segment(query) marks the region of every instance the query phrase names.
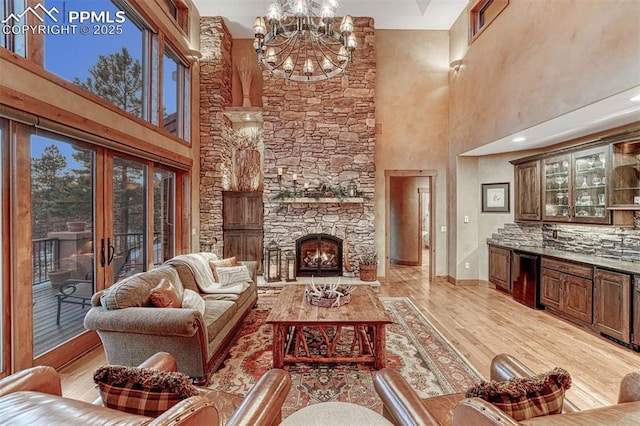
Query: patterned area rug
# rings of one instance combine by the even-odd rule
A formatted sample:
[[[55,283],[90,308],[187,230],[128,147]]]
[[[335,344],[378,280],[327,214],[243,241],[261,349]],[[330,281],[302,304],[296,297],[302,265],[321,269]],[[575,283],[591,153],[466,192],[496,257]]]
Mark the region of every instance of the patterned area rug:
[[[408,298],[381,297],[382,302],[395,322],[387,327],[387,353],[386,366],[398,369],[422,398],[463,391],[483,378],[478,372],[440,333],[418,310]],[[337,401],[350,402],[382,412],[382,404],[375,391],[372,380],[376,372],[372,366],[358,363],[338,364],[300,364],[284,365],[292,380],[292,387],[283,407],[283,416],[286,417],[303,407],[320,402]],[[210,378],[210,387],[238,395],[244,396],[262,374],[272,367],[272,328],[265,323],[271,307],[275,301],[275,297],[261,296],[257,306],[248,317],[222,365]]]

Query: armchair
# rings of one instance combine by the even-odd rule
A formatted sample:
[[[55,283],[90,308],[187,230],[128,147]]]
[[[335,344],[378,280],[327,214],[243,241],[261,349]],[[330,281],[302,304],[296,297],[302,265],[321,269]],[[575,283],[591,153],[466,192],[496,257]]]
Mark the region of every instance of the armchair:
[[[52,367],[38,366],[17,373],[0,380],[0,416],[6,424],[32,424],[65,425],[79,423],[86,425],[135,425],[139,424],[158,425],[182,425],[221,424],[229,414],[224,411],[232,411],[227,426],[256,425],[267,426],[278,424],[281,419],[281,406],[288,393],[291,383],[287,373],[282,370],[270,370],[263,376],[244,399],[216,391],[204,390],[198,395],[186,399],[175,405],[158,417],[153,418],[132,414],[101,406],[101,400],[91,403],[71,399],[61,396],[60,376]],[[165,371],[177,371],[177,364],[174,358],[167,353],[157,353],[141,364],[142,368],[155,368]]]
[[[563,413],[538,417],[518,422],[499,409],[480,398],[465,398],[463,394],[454,394],[425,399],[421,399],[397,371],[386,368],[379,371],[374,380],[374,386],[384,405],[383,412],[384,416],[397,425],[406,426],[439,425],[551,425],[583,425],[587,424],[610,425],[640,425],[640,372],[628,373],[621,381],[618,404],[601,408],[579,411],[576,406],[564,398]],[[500,354],[493,359],[490,372],[492,380],[500,381],[535,375],[532,371],[510,355]]]

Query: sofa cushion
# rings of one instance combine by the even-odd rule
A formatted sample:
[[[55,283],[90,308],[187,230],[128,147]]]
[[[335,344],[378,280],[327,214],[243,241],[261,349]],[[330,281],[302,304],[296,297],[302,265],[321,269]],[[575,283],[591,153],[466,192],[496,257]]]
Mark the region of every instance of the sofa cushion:
[[[150,300],[153,306],[164,308],[178,308],[182,307],[182,301],[176,290],[169,280],[163,278],[157,286],[150,290]]]
[[[182,400],[199,394],[198,390],[192,385],[189,377],[182,373],[176,372],[168,372],[134,367],[114,366],[106,366],[98,369],[94,374],[94,380],[98,385],[101,397],[106,407],[144,416],[156,417]]]
[[[217,274],[218,278],[217,281],[222,288],[234,286],[239,284],[243,284],[252,281],[246,266],[240,265],[241,266],[225,267],[216,267]]]
[[[466,393],[466,397],[478,397],[484,399],[503,411],[517,421],[525,420],[531,418],[544,415],[561,413],[562,409],[565,390],[569,389],[571,385],[571,379],[569,373],[565,370],[558,367],[553,370],[536,376],[525,378],[515,378],[505,382],[484,381],[470,388]]]
[[[102,306],[108,309],[120,309],[130,307],[136,307],[151,306],[150,296],[150,290],[155,287],[164,278],[171,282],[181,298],[182,296],[183,288],[179,277],[175,269],[169,266],[164,265],[145,272],[139,273],[124,279],[114,284],[103,292],[100,298]]]
[[[231,322],[237,310],[238,305],[234,301],[213,299],[207,296],[204,297],[206,308],[204,317],[207,330],[207,335],[209,340],[215,338],[226,325]]]
[[[205,307],[206,307],[204,299],[200,295],[194,291],[189,289],[185,289],[183,295],[182,304],[182,308],[193,309],[198,310],[204,317],[205,311]]]
[[[215,281],[219,283],[219,278],[217,274],[217,267],[229,267],[240,266],[235,256],[232,257],[219,260],[210,260],[209,265],[211,269],[214,276]]]

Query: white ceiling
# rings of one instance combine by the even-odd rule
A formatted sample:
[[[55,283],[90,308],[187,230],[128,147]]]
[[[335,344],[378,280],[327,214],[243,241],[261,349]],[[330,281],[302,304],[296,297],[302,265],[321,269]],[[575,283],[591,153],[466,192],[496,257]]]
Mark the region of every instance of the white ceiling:
[[[454,22],[466,6],[469,0],[339,0],[337,15],[345,15],[373,17],[376,29],[414,29],[449,30]],[[271,0],[193,0],[201,16],[222,16],[231,33],[234,38],[253,38],[252,27],[255,17],[265,15]]]

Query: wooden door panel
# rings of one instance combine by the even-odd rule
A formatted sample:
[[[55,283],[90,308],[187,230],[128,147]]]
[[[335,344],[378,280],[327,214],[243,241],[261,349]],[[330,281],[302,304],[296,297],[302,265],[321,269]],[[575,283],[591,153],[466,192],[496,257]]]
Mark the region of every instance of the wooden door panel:
[[[541,198],[540,187],[541,185],[540,164],[539,160],[527,163],[519,164],[515,167],[515,216],[516,220],[541,220],[540,210]]]
[[[510,262],[511,258],[510,254],[511,254],[510,250],[497,247],[489,247],[489,281],[496,285],[497,288],[509,291],[511,290],[511,276],[510,272],[511,268]]]
[[[630,313],[631,303],[631,277],[626,274],[622,274],[609,271],[598,270],[596,274],[594,293],[594,325],[595,329],[607,335],[630,344],[630,328],[631,318]]]
[[[575,318],[588,324],[592,324],[593,300],[593,282],[590,280],[565,274],[564,285],[564,292],[562,296],[563,311]]]
[[[562,287],[562,280],[563,274],[557,271],[550,270],[542,267],[541,278],[541,286],[540,290],[541,292],[540,296],[541,302],[544,306],[554,308],[559,310],[561,309]]]

